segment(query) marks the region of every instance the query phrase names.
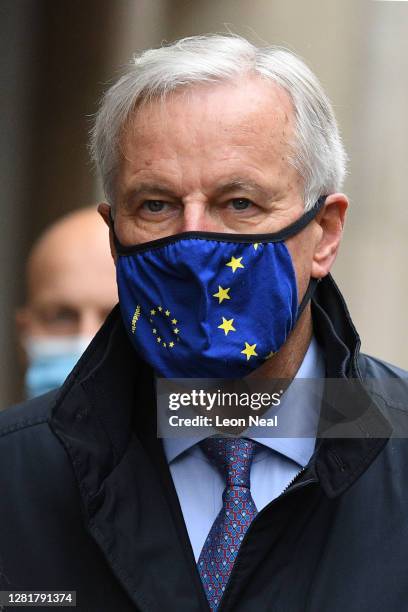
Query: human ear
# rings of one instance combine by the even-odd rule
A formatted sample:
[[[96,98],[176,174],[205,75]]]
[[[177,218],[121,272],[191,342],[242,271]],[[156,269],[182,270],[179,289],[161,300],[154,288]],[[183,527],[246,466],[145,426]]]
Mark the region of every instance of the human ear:
[[[111,254],[116,266],[117,256],[116,250],[114,242],[113,225],[111,213],[111,206],[106,203],[100,203],[97,208],[98,212],[108,227],[109,229],[109,238],[110,248]]]
[[[338,193],[327,196],[323,210],[317,216],[315,221],[320,227],[320,238],[314,250],[311,274],[312,278],[323,278],[329,273],[333,265],[338,252],[343,232],[346,211],[348,206],[348,199],[344,194]]]

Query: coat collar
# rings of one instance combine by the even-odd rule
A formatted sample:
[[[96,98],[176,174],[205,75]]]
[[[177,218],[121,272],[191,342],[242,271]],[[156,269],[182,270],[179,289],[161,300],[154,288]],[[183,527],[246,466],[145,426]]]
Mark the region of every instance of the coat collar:
[[[175,491],[160,441],[156,438],[156,427],[153,377],[151,368],[136,354],[128,338],[117,305],[62,387],[50,419],[50,425],[65,447],[77,479],[87,526],[130,596],[141,610],[159,610],[177,595],[176,607],[181,611],[208,610]],[[362,437],[350,439],[320,438],[305,477],[316,474],[328,497],[335,497],[347,489],[362,473],[386,444],[387,422],[376,407],[365,420],[364,402],[371,401],[363,393],[361,415]],[[327,378],[360,378],[358,363],[360,341],[342,297],[331,276],[319,283],[312,306],[315,333],[326,354]],[[347,418],[347,401],[334,408]],[[167,579],[161,579],[157,572],[157,559]],[[327,424],[324,411],[322,415],[322,430]],[[332,403],[327,401],[328,411],[333,409]],[[149,567],[149,559],[156,562]],[[380,430],[382,437],[375,437]]]
[[[364,387],[359,366],[360,338],[352,321],[345,302],[333,278],[329,275],[319,283],[312,305],[313,322],[315,333],[324,350],[326,361],[326,379],[337,379],[327,385],[324,395],[319,426],[319,433],[324,436],[317,443],[315,452],[311,460],[310,471],[317,473],[322,486],[328,496],[334,498],[348,489],[363,473],[385,446],[392,431],[391,426]],[[334,423],[346,422],[349,437],[336,437]],[[353,380],[340,388],[339,383],[346,378]],[[349,406],[354,406],[351,415]]]

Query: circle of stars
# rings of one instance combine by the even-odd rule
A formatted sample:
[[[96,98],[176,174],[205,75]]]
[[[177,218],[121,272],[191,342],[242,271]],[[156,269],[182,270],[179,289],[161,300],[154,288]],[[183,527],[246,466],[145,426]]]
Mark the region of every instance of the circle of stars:
[[[180,330],[178,326],[178,321],[176,318],[172,317],[171,313],[168,309],[164,310],[162,306],[158,305],[157,307],[150,310],[150,316],[149,321],[152,326],[152,332],[156,339],[157,344],[158,344],[164,348],[170,349],[174,348],[175,344],[180,341]],[[171,340],[169,341],[161,337],[155,318],[161,316],[170,323],[172,336]]]

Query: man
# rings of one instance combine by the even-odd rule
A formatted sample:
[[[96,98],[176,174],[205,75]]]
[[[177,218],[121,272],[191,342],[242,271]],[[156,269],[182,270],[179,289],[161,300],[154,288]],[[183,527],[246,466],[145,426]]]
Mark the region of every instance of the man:
[[[147,51],[135,59],[124,76],[107,92],[97,117],[92,147],[103,177],[108,201],[98,209],[110,228],[111,250],[117,266],[120,308],[114,310],[60,391],[6,411],[1,418],[2,493],[1,525],[7,525],[0,551],[5,589],[76,590],[80,610],[283,611],[402,610],[406,608],[406,491],[408,449],[404,440],[389,439],[390,429],[379,407],[404,407],[405,395],[403,383],[390,396],[381,377],[405,377],[404,372],[359,353],[359,339],[342,298],[329,273],[339,248],[348,201],[340,191],[344,170],[344,153],[330,104],[313,74],[291,53],[277,49],[258,49],[241,37],[207,36],[182,40],[168,47]],[[206,437],[190,447],[185,440],[156,438],[155,376],[170,378],[281,378],[349,379],[378,378],[380,385],[375,404],[364,393],[357,438],[315,437],[326,429],[323,410],[312,440],[300,438]],[[287,418],[313,420],[314,402],[307,396],[301,412],[289,403],[284,406]],[[348,401],[339,402],[347,422],[353,422]],[[364,401],[372,407],[368,419]]]
[[[16,322],[23,362],[26,367],[25,382],[26,395],[31,398],[59,387],[63,382],[117,301],[115,271],[107,246],[107,234],[94,207],[89,207],[68,214],[47,228],[35,243],[28,257],[26,275],[26,304],[16,312]]]

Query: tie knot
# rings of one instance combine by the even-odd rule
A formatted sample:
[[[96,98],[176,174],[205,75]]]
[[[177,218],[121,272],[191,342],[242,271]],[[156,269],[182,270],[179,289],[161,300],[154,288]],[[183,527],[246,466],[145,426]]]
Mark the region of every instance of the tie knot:
[[[256,445],[254,441],[243,438],[233,438],[211,437],[200,442],[200,446],[209,459],[216,465],[226,479],[227,486],[235,486],[250,487],[250,470],[255,451]]]

